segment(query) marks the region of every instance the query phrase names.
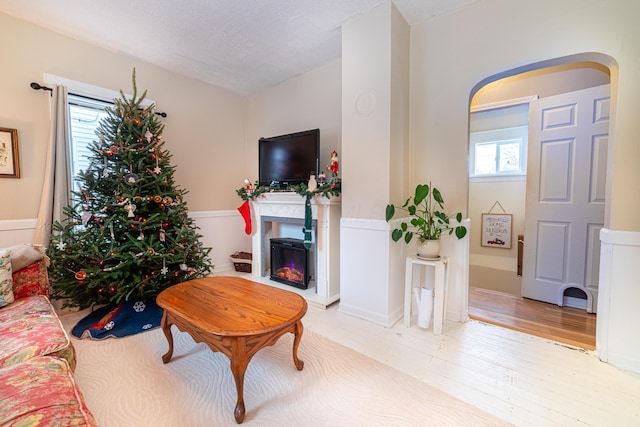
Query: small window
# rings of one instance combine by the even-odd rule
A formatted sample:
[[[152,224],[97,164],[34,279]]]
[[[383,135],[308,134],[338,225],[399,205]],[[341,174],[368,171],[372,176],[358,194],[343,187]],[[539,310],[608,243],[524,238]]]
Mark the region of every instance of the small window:
[[[108,116],[105,110],[107,106],[113,105],[112,103],[69,94],[68,98],[70,129],[70,147],[71,169],[72,177],[74,181],[74,187],[77,187],[78,175],[81,171],[86,171],[90,165],[90,161],[89,157],[92,156],[89,146],[93,141],[97,141],[99,137],[96,133],[102,119]]]
[[[526,175],[526,158],[528,137],[528,126],[517,127],[478,132],[472,132],[470,136],[471,154],[469,172],[469,177],[487,177],[520,176]]]

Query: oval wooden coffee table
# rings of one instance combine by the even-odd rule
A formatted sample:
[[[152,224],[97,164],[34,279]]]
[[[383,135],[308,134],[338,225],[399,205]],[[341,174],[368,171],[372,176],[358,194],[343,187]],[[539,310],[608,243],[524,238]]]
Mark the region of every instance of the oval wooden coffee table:
[[[236,423],[242,423],[245,415],[245,408],[243,396],[244,375],[251,358],[262,348],[275,344],[280,337],[289,332],[294,333],[293,354],[293,362],[298,370],[303,370],[304,362],[296,357],[303,331],[302,318],[307,310],[307,304],[303,297],[295,293],[277,288],[257,283],[238,277],[217,276],[192,280],[175,285],[161,292],[157,298],[157,304],[165,310],[161,325],[168,342],[169,350],[162,358],[164,363],[169,363],[173,352],[173,339],[170,325],[176,325],[181,331],[189,333],[195,341],[206,343],[213,352],[218,351],[226,355],[229,359],[237,390],[237,402],[234,412]]]

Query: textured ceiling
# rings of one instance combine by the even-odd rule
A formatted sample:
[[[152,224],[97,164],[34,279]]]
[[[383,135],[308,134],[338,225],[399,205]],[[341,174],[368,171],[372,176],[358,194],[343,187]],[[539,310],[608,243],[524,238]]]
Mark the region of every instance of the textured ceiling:
[[[106,1],[84,0],[0,0],[0,11],[55,31],[117,52],[124,53],[180,74],[243,94],[260,91],[332,61],[341,55],[340,26],[354,17],[366,13],[388,0],[110,0]],[[409,24],[414,24],[463,7],[478,0],[395,0],[394,2]]]

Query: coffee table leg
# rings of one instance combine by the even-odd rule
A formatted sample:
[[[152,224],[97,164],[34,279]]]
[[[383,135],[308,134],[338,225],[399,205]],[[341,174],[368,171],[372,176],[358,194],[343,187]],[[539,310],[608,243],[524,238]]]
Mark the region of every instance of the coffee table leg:
[[[167,353],[162,356],[163,363],[168,363],[172,357],[173,349],[173,339],[171,331],[171,325],[168,320],[167,311],[165,308],[161,322],[161,326],[164,333],[167,339],[168,344],[169,348]]]
[[[302,370],[304,366],[304,362],[298,358],[297,353],[299,345],[301,341],[303,330],[303,325],[301,321],[297,321],[295,326],[295,330],[294,337],[295,335],[293,346],[293,360],[295,365],[298,370]]]
[[[243,394],[244,376],[249,362],[247,356],[245,338],[236,338],[233,343],[232,347],[231,362],[230,364],[236,385],[237,393],[237,403],[234,412],[234,416],[237,423],[240,424],[243,422],[245,415],[245,408]]]

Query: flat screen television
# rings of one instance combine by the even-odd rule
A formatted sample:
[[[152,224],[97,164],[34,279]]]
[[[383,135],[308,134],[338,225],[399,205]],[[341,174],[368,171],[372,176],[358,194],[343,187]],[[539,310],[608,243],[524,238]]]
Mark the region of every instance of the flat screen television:
[[[320,134],[319,129],[313,129],[289,134],[259,139],[259,185],[281,189],[304,182],[308,181],[311,174],[317,175],[319,166]]]

